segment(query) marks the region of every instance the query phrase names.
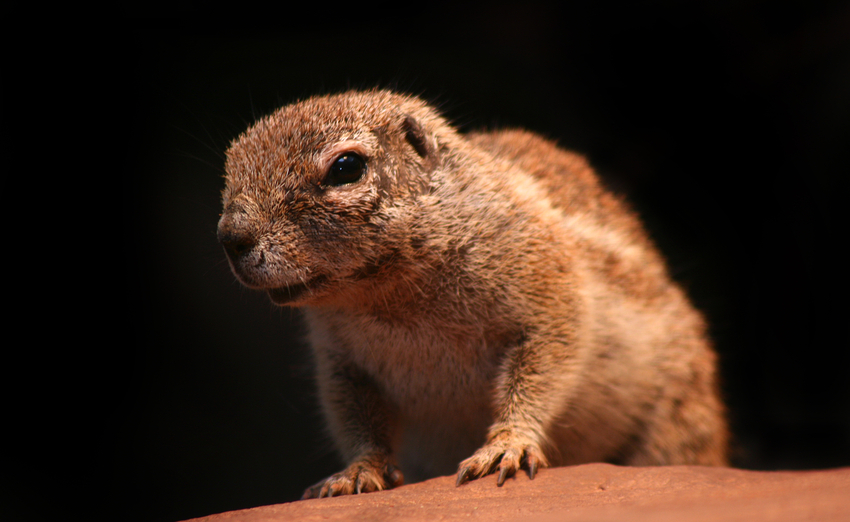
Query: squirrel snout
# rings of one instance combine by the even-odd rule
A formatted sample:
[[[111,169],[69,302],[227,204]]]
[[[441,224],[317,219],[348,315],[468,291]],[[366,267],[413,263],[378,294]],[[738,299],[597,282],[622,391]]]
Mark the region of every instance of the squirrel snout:
[[[217,233],[217,237],[219,241],[223,246],[229,258],[235,262],[244,254],[252,249],[256,244],[256,238],[245,214],[241,212],[232,212],[226,211],[222,216],[218,224]]]

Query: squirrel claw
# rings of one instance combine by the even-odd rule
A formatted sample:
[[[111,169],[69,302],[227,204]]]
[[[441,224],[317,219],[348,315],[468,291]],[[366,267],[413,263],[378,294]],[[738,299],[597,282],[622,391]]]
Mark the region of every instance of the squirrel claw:
[[[397,487],[404,484],[403,473],[391,464],[380,465],[380,462],[372,462],[365,460],[356,462],[343,471],[326,478],[306,489],[301,499],[333,497],[342,495],[359,494]]]
[[[533,479],[536,475],[539,468],[547,465],[545,458],[537,446],[533,444],[517,442],[506,437],[505,439],[493,441],[481,448],[471,457],[460,463],[456,487],[470,480],[482,477],[498,469],[497,486],[502,487],[508,477],[513,476],[521,467],[523,460],[528,469],[529,478]]]

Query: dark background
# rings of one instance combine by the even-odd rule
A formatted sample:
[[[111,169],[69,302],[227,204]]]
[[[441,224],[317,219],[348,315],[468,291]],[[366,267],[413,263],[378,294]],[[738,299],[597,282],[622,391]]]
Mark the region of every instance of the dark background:
[[[84,441],[53,481],[85,490],[124,519],[174,520],[294,500],[307,486],[341,467],[323,434],[313,394],[309,354],[301,342],[298,314],[272,306],[265,295],[244,289],[234,279],[215,237],[224,149],[254,119],[298,98],[355,87],[389,87],[421,95],[437,104],[462,129],[517,126],[534,130],[586,155],[610,187],[630,199],[671,264],[671,270],[711,322],[736,441],[735,465],[755,469],[811,469],[850,465],[850,391],[847,323],[844,197],[838,186],[850,170],[850,18],[846,3],[706,2],[652,2],[639,7],[582,9],[491,4],[486,9],[444,17],[420,11],[395,20],[353,10],[303,17],[259,16],[250,30],[188,21],[140,22],[101,45],[118,49],[121,60],[105,60],[97,89],[107,98],[100,110],[120,106],[121,126],[106,119],[103,128],[118,155],[108,196],[121,202],[107,220],[124,240],[122,255],[100,262],[120,265],[120,276],[97,290],[116,310],[105,311],[122,329],[113,346],[101,339],[70,365],[76,372],[57,407],[63,427]],[[77,467],[97,475],[95,492],[75,479]],[[101,232],[100,226],[87,228],[87,241]],[[84,409],[74,408],[78,394],[86,399]]]

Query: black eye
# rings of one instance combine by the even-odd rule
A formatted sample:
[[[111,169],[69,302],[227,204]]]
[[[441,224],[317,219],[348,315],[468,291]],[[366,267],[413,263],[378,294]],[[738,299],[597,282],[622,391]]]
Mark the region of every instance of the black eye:
[[[348,152],[342,155],[333,162],[326,177],[325,184],[331,186],[338,186],[353,183],[362,178],[366,171],[366,163],[358,154]]]

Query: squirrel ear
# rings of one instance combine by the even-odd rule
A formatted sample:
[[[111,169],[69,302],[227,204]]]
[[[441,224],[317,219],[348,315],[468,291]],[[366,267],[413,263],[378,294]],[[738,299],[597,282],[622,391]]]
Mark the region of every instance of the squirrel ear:
[[[402,128],[405,133],[405,139],[414,149],[420,157],[425,158],[432,152],[427,140],[425,132],[416,120],[412,116],[407,115],[402,124]]]

